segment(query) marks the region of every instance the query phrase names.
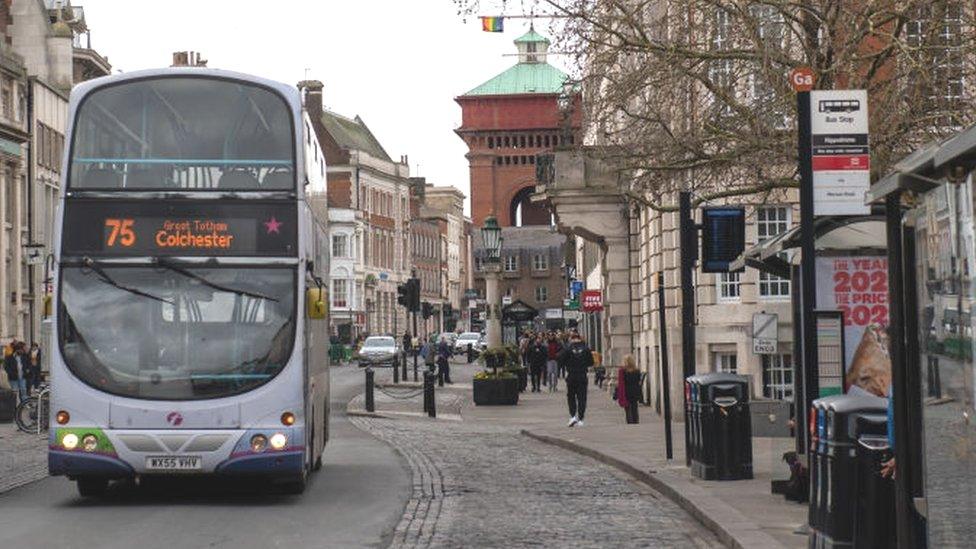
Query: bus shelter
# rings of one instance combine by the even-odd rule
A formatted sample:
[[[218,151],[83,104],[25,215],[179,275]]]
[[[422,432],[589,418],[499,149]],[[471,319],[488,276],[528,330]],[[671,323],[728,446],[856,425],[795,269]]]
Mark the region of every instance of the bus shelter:
[[[890,173],[872,187],[868,195],[869,202],[885,205],[891,311],[892,404],[896,465],[896,525],[899,547],[952,547],[970,546],[976,535],[976,428],[974,421],[976,393],[974,382],[972,304],[976,295],[973,274],[976,270],[973,172],[976,167],[976,127],[972,127],[947,140],[925,146],[898,162]]]
[[[868,216],[820,217],[815,222],[816,267],[818,342],[820,360],[815,393],[807,388],[808,378],[802,359],[801,312],[799,260],[800,236],[799,226],[746,249],[730,266],[730,271],[754,268],[765,273],[791,279],[793,328],[793,410],[807,410],[811,401],[819,397],[854,391],[864,391],[886,397],[890,381],[890,365],[885,330],[888,323],[887,260],[885,253],[885,220],[880,213]],[[806,429],[796,429],[797,451],[802,456],[808,447]],[[802,416],[797,423],[803,425]]]

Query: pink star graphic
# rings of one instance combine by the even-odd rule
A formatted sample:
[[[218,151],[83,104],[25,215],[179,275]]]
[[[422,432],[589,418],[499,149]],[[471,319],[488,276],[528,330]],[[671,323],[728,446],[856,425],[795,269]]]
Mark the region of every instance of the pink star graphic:
[[[280,235],[279,229],[284,223],[277,221],[273,215],[269,221],[262,222],[266,226],[267,234],[275,233]]]

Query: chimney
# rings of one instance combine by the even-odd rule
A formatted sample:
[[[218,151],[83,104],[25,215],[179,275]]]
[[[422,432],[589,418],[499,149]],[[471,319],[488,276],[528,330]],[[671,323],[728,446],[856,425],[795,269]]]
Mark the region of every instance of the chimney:
[[[306,109],[310,117],[314,120],[320,120],[323,112],[323,82],[316,80],[304,80],[298,83],[298,88],[304,92],[304,101]]]

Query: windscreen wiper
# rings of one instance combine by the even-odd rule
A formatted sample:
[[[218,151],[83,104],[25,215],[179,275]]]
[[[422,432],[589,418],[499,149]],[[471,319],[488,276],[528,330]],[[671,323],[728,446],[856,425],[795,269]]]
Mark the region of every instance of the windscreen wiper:
[[[157,265],[199,282],[215,290],[227,292],[249,297],[277,302],[278,299],[258,293],[222,285],[211,281],[206,278],[187,269],[176,265],[164,258],[157,257],[153,259]]]
[[[91,258],[85,257],[83,261],[86,268],[90,269],[96,276],[97,279],[104,283],[119,289],[139,296],[144,297],[172,305],[172,301],[148,293],[143,291],[120,284],[112,278]]]

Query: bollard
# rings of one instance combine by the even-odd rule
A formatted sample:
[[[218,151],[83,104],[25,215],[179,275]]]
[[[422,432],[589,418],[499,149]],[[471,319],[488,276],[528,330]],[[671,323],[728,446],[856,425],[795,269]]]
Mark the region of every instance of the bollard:
[[[470,364],[473,362],[473,344],[469,343],[467,345],[467,363]]]
[[[430,372],[424,372],[424,396],[425,410],[431,418],[436,418],[436,405],[434,387],[434,374]]]
[[[393,361],[391,365],[393,373],[393,383],[398,385],[399,381],[399,369],[398,360],[395,354]]]
[[[405,350],[402,355],[402,378],[404,382],[408,382],[408,352]]]
[[[413,381],[416,382],[418,381],[418,354],[417,350],[413,350]]]
[[[374,372],[371,367],[367,367],[365,371],[365,380],[366,385],[365,392],[365,404],[367,412],[375,412],[374,389]]]

